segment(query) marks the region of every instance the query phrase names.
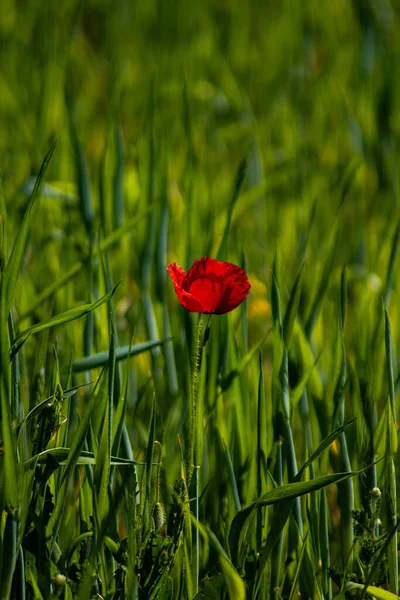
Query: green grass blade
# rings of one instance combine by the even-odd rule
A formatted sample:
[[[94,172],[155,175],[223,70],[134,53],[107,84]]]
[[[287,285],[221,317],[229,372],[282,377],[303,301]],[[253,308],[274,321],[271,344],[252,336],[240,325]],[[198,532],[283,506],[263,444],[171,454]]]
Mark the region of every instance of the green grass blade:
[[[17,233],[10,256],[7,262],[4,274],[4,279],[2,284],[5,288],[5,309],[7,315],[12,305],[16,285],[22,262],[27,238],[31,221],[33,208],[38,195],[50,161],[55,149],[56,143],[55,141],[45,156],[33,190],[29,200]]]
[[[279,249],[277,246],[275,253],[273,262],[272,273],[271,305],[272,309],[272,315],[275,327],[278,325],[280,331],[281,327],[281,313],[280,290],[280,254]]]
[[[389,393],[390,405],[395,425],[396,423],[395,393],[394,372],[394,366],[393,346],[390,322],[386,306],[384,306],[385,328],[385,339],[386,361],[386,367],[388,387]],[[396,448],[390,451],[396,451]]]
[[[76,307],[30,327],[26,329],[17,336],[10,350],[10,358],[12,359],[20,349],[27,339],[31,335],[55,326],[61,325],[82,317],[101,306],[105,303],[109,301],[115,292],[117,285],[113,290],[102,297],[96,302],[90,304],[86,304]]]
[[[294,600],[298,596],[297,583],[300,575],[300,571],[302,567],[303,560],[305,556],[306,548],[306,544],[308,536],[308,531],[305,535],[297,562],[296,571],[295,571],[289,598],[288,600]],[[309,592],[312,591],[310,587]]]
[[[47,462],[49,455],[61,466],[66,464],[72,448],[64,447],[53,448],[47,449],[21,463],[22,467],[27,468],[34,464],[43,464]],[[82,450],[76,460],[76,465],[92,465],[96,464],[96,458],[94,453]],[[144,463],[128,459],[112,456],[111,457],[111,464],[114,466],[122,466],[143,465]]]
[[[116,125],[115,130],[115,162],[113,182],[113,224],[114,228],[119,228],[122,226],[124,218],[124,192],[123,188],[124,178],[124,141],[122,129],[120,125]]]
[[[352,477],[357,475],[363,471],[344,473],[338,473],[324,476],[305,482],[295,482],[284,485],[269,491],[256,501],[239,512],[233,520],[231,525],[229,537],[232,556],[236,558],[238,549],[237,546],[241,531],[245,523],[250,516],[252,512],[261,506],[267,506],[288,499],[294,499],[301,496],[326,487],[334,483],[338,483]]]
[[[18,535],[17,530],[18,522],[18,518],[15,510],[12,509],[7,512],[6,518],[6,522],[3,535],[3,548],[1,566],[0,593],[0,600],[9,600],[13,578],[17,557],[17,539]]]
[[[131,233],[133,229],[137,226],[143,216],[147,215],[150,209],[146,208],[143,214],[140,214],[129,220],[119,229],[113,232],[101,241],[97,247],[93,248],[93,252],[89,252],[82,261],[76,263],[71,267],[44,290],[31,304],[28,309],[20,315],[19,322],[23,321],[33,314],[41,305],[74,278],[83,270],[88,262],[97,259],[100,254],[114,246],[126,235]]]
[[[102,377],[106,374],[104,370],[102,375],[99,379],[87,405],[78,428],[72,441],[62,478],[60,491],[56,500],[55,506],[46,528],[46,535],[52,539],[52,549],[53,549],[64,515],[68,495],[67,492],[69,484],[69,480],[82,452],[88,430],[89,430],[91,415],[96,403],[96,389],[102,381]]]
[[[297,315],[300,301],[304,269],[304,263],[303,263],[292,289],[286,310],[283,322],[283,339],[286,347],[289,351],[292,336],[294,323]]]
[[[294,503],[294,499],[290,499],[279,502],[276,508],[266,542],[260,552],[260,561],[258,570],[256,576],[253,594],[254,600],[257,596],[263,576],[269,559],[274,551],[278,550],[276,546],[282,534],[283,530],[292,510]],[[330,445],[334,441],[354,422],[350,421],[325,438],[324,440],[306,462],[296,476],[295,481],[299,482],[305,471]]]
[[[232,196],[228,207],[227,214],[226,223],[223,235],[217,254],[217,260],[228,260],[229,249],[228,247],[229,241],[229,235],[231,226],[233,211],[239,197],[246,173],[247,165],[246,158],[239,165],[236,175],[236,177]]]
[[[74,150],[75,168],[78,185],[78,193],[80,204],[81,215],[88,239],[91,240],[93,236],[94,216],[94,210],[92,202],[90,182],[88,168],[84,151],[81,145],[74,121],[73,108],[67,99],[67,110],[70,133],[72,144]]]
[[[115,352],[116,360],[117,361],[123,360],[129,357],[133,357],[144,352],[146,352],[165,343],[167,339],[160,340],[138,343],[131,346],[127,345],[117,348]],[[74,361],[72,365],[72,369],[74,373],[78,373],[101,367],[102,367],[107,363],[109,354],[108,351],[102,352]]]
[[[384,303],[387,307],[389,305],[391,292],[392,291],[394,274],[399,247],[400,241],[400,222],[397,226],[393,237],[388,265],[384,290]]]
[[[153,470],[152,468],[153,464],[156,420],[156,412],[155,399],[153,399],[153,404],[151,420],[150,424],[149,435],[146,453],[146,468],[145,491],[144,503],[143,526],[143,535],[146,535],[150,527],[151,507],[151,486]]]
[[[111,332],[111,337],[108,366],[108,386],[107,393],[104,394],[105,398],[104,415],[101,428],[96,459],[96,464],[94,472],[94,481],[96,492],[96,505],[98,522],[98,526],[100,527],[109,510],[108,501],[108,490],[111,462],[112,440],[113,410],[113,398],[115,378],[115,353],[114,336]]]
[[[2,281],[0,292],[0,396],[1,418],[1,429],[3,445],[3,450],[0,454],[0,475],[7,484],[0,487],[0,509],[6,508],[10,509],[17,508],[19,504],[19,495],[18,472],[17,468],[18,462],[15,434],[13,430],[10,411],[11,411],[11,370],[8,358],[9,353],[8,322],[8,318],[9,311],[6,311],[6,298],[4,281]]]
[[[321,275],[310,311],[305,326],[305,332],[308,339],[310,339],[318,316],[320,311],[321,305],[327,291],[336,253],[336,249],[338,233],[338,224],[336,223],[327,246],[326,255],[322,265],[322,271]]]
[[[205,540],[207,540],[219,559],[221,569],[230,598],[235,598],[235,600],[246,600],[246,589],[244,581],[242,579],[215,535],[208,527],[198,521],[191,515],[192,522],[199,530]]]

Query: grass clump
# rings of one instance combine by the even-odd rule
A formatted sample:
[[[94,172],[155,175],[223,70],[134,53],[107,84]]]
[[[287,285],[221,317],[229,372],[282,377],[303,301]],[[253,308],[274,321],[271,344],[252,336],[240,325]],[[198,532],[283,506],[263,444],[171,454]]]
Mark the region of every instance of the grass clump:
[[[212,598],[239,600],[398,598],[398,407],[399,371],[398,256],[400,235],[396,154],[399,140],[397,70],[399,64],[398,13],[394,2],[365,2],[305,3],[203,2],[188,8],[182,0],[175,3],[67,2],[50,6],[8,0],[0,20],[2,63],[0,102],[2,120],[0,222],[0,600],[85,600],[89,598],[169,600]],[[234,312],[201,320],[178,304],[165,267],[174,262],[187,268],[203,255],[234,263],[247,271],[252,288],[248,298]]]

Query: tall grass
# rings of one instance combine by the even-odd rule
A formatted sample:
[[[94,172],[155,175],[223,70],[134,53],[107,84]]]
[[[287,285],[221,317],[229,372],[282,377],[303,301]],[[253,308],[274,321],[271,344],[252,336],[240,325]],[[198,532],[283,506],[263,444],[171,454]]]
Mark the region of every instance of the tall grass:
[[[233,600],[398,598],[398,408],[400,324],[398,310],[400,216],[396,159],[399,139],[397,70],[399,66],[398,7],[387,1],[246,3],[205,1],[188,7],[184,1],[132,3],[115,1],[44,3],[6,0],[0,14],[2,66],[0,77],[1,158],[0,229],[0,599],[156,599],[229,598]],[[214,316],[198,336],[198,315],[186,312],[177,301],[165,267],[175,261],[188,269],[194,260],[206,254],[245,267],[253,287],[247,301],[230,315]],[[201,355],[201,370],[192,369]]]

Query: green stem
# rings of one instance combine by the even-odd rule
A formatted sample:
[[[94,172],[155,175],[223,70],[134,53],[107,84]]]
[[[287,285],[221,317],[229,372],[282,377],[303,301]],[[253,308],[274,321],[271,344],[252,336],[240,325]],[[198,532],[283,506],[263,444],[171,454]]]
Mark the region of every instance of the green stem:
[[[196,420],[199,382],[203,352],[203,349],[206,342],[206,333],[210,324],[211,315],[200,314],[196,335],[191,377],[190,416],[186,446],[186,454],[185,459],[186,465],[187,493],[189,493],[190,483],[195,469],[195,517],[198,522],[199,519],[200,472],[199,472],[200,464],[194,465],[194,452],[196,437]],[[198,592],[200,557],[200,546],[199,531],[197,526],[194,533],[194,549],[195,553],[194,568],[194,581],[196,594]]]
[[[200,560],[200,546],[199,529],[197,526],[195,529],[195,541],[194,539],[195,547],[195,554],[194,575],[195,591],[197,595],[199,588],[199,582]],[[198,522],[199,519],[199,506],[200,484],[200,475],[199,468],[196,468],[195,473],[195,517]]]
[[[198,393],[198,388],[204,344],[205,344],[205,334],[208,328],[211,317],[211,315],[200,314],[196,335],[193,361],[192,365],[191,384],[190,411],[190,419],[186,447],[186,469],[187,487],[189,490],[194,468],[194,450],[196,417]]]

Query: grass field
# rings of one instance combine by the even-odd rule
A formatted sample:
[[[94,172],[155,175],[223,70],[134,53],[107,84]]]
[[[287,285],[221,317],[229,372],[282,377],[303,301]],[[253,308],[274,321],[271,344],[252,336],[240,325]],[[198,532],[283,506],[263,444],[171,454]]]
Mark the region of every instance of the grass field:
[[[0,11],[0,274],[0,600],[102,599],[175,600],[196,599],[265,600],[399,599],[398,513],[399,465],[398,442],[400,363],[399,260],[400,228],[398,156],[400,137],[400,6],[396,0],[270,1],[205,0],[201,2],[101,0],[47,2],[2,0]],[[166,265],[176,262],[186,270],[203,255],[229,261],[245,269],[252,286],[247,300],[231,313],[210,317],[188,312],[178,302]]]

